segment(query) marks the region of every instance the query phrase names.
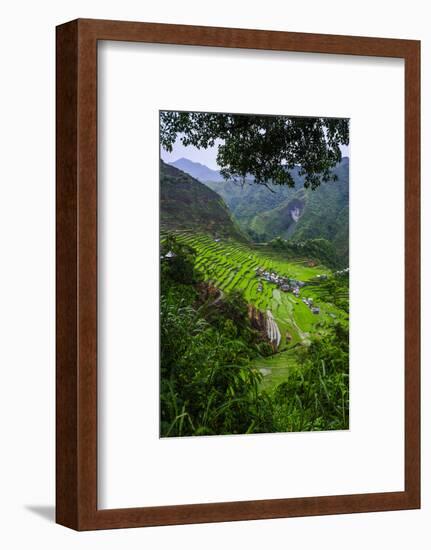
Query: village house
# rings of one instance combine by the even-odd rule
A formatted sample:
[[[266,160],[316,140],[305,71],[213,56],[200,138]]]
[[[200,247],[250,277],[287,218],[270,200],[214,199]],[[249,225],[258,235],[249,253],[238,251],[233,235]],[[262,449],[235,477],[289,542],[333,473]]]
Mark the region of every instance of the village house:
[[[171,251],[169,251],[163,256],[162,254],[160,257],[162,260],[165,259],[169,259],[175,257],[175,253]]]
[[[306,297],[302,298],[303,303],[307,305],[310,309],[312,313],[317,315],[318,314],[320,313],[320,308],[313,305],[313,299],[311,298],[304,298]]]
[[[259,277],[278,286],[278,288],[284,292],[292,292],[298,298],[300,294],[300,290],[305,284],[304,282],[286,277],[281,276],[274,272],[265,271],[262,267],[255,267],[256,277]],[[258,286],[258,291],[262,291],[259,288]]]
[[[349,272],[349,267],[346,268],[342,270],[336,271],[334,273],[335,276],[343,275]]]

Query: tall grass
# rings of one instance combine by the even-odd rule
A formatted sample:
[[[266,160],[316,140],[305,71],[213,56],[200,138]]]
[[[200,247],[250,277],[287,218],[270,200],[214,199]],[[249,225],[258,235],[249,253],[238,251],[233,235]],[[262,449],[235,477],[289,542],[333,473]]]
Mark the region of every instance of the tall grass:
[[[312,339],[311,344],[300,350],[296,366],[290,370],[287,380],[270,389],[264,389],[261,371],[252,365],[252,360],[269,353],[269,348],[261,334],[252,329],[247,313],[247,304],[239,292],[225,292],[223,299],[203,297],[198,291],[199,276],[194,267],[195,255],[192,248],[171,240],[162,251],[162,257],[168,250],[174,253],[173,260],[162,264],[162,278],[160,308],[161,332],[160,433],[162,437],[225,434],[346,429],[349,425],[348,332],[341,324],[322,327],[319,333],[323,335]]]

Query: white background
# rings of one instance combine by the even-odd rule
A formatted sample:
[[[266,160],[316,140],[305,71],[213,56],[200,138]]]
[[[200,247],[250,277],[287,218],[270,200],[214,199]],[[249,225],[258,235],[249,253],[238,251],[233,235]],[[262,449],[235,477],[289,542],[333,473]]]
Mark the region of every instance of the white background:
[[[431,197],[428,183],[431,175],[431,161],[426,152],[430,150],[431,43],[427,2],[365,1],[349,5],[338,0],[301,2],[268,0],[264,3],[251,0],[234,2],[223,0],[211,5],[202,1],[140,2],[131,0],[95,2],[59,0],[55,2],[17,2],[2,5],[1,30],[2,71],[0,112],[1,128],[1,189],[0,214],[2,263],[0,293],[1,344],[0,349],[2,374],[0,409],[2,445],[0,477],[2,526],[0,541],[5,548],[166,548],[174,544],[176,548],[230,548],[238,544],[251,548],[277,548],[287,546],[330,549],[400,548],[428,549],[430,540],[431,500],[431,378],[430,374],[431,346],[428,336],[431,322],[431,297],[428,285],[423,284],[423,505],[422,510],[332,517],[323,517],[145,529],[77,534],[52,523],[54,496],[54,230],[54,25],[79,16],[330,33],[413,38],[422,39],[423,95],[422,139],[423,268],[423,283],[431,279]],[[385,205],[377,205],[384,212]]]
[[[404,487],[404,358],[404,249],[404,68],[403,61],[342,56],[275,53],[204,48],[138,45],[113,42],[99,44],[99,233],[99,440],[99,508],[111,508],[323,495],[402,491]],[[351,312],[350,335],[351,405],[350,430],[324,433],[275,434],[159,439],[159,367],[158,293],[159,246],[158,219],[159,108],[345,117],[350,118],[351,167],[350,172],[350,220]],[[373,295],[379,301],[384,321],[374,313]],[[391,194],[390,206],[380,216],[374,205],[387,203]],[[214,86],[215,74],[234,85]]]

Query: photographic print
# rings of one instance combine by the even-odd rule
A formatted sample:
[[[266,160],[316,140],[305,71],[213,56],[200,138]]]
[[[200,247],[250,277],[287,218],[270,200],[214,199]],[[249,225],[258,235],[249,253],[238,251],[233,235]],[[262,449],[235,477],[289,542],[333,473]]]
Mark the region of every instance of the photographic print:
[[[349,429],[349,119],[254,114],[160,111],[160,437],[173,437],[340,430]]]

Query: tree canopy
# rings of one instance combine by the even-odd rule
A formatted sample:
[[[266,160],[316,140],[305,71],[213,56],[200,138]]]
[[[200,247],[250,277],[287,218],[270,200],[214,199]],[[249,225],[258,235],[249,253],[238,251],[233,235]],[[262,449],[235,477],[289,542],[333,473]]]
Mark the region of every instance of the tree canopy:
[[[340,145],[347,145],[349,141],[349,120],[340,118],[270,116],[235,114],[162,111],[160,115],[160,138],[162,147],[170,152],[178,136],[184,146],[192,145],[199,149],[207,149],[216,145],[216,140],[222,140],[218,146],[217,161],[224,179],[244,182],[246,178],[252,178],[255,183],[294,186],[294,179],[291,171],[298,166],[300,176],[305,176],[304,185],[314,189],[324,182],[336,180],[336,176],[332,173],[332,169],[341,159]]]

